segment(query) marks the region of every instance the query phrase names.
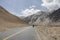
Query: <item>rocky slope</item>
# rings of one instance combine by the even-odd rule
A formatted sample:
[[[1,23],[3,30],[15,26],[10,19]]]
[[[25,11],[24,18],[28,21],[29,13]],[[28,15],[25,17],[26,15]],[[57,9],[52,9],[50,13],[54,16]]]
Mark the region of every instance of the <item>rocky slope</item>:
[[[45,12],[41,11],[37,13],[32,15],[25,18],[25,21],[29,23],[29,24],[40,25],[47,25],[45,24],[50,25],[60,25],[60,9],[56,10],[50,13],[51,12]],[[57,23],[56,24],[56,22],[57,22]]]

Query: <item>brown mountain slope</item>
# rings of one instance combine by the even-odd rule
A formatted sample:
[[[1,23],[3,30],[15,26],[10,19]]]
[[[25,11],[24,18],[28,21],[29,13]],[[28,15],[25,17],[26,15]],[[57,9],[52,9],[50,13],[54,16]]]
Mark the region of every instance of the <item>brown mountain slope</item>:
[[[24,22],[24,21],[17,17],[11,14],[2,7],[0,5],[0,19],[4,19],[6,21],[18,23],[20,23]]]
[[[23,27],[28,25],[26,22],[19,18],[11,14],[6,10],[2,7],[0,5],[0,31],[7,30],[7,29],[19,27]]]

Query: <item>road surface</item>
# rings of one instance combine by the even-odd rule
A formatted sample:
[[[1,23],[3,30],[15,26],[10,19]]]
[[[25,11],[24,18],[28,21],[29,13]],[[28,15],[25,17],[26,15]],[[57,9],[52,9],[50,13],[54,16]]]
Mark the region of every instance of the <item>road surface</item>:
[[[38,40],[37,35],[33,27],[28,27],[21,29],[17,28],[19,29],[14,29],[10,31],[5,32],[0,35],[0,40]]]

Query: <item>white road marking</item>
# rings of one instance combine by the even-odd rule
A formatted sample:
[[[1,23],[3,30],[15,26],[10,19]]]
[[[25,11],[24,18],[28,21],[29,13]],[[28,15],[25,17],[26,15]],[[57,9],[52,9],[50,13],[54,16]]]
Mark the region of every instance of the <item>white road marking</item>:
[[[28,27],[23,30],[10,35],[10,36],[7,37],[2,40],[8,40],[10,38],[15,36],[28,29],[30,27]]]

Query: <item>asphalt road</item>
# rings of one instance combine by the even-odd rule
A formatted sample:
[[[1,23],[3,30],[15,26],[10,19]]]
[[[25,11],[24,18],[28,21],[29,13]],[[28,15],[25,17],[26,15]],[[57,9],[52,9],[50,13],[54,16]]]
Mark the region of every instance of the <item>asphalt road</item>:
[[[0,35],[0,40],[38,40],[37,35],[33,27],[28,27],[21,29],[17,28],[19,29],[14,29],[10,31],[5,32]]]

